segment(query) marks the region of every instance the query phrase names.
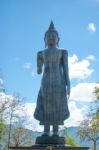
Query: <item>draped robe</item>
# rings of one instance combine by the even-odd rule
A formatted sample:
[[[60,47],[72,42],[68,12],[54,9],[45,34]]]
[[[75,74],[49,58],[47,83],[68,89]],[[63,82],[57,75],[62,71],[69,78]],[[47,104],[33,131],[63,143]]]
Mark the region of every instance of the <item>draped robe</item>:
[[[36,108],[34,113],[34,117],[38,120],[39,120],[41,125],[49,124],[50,125],[55,125],[55,124],[59,125],[63,125],[64,120],[68,118],[69,116],[69,111],[68,107],[67,98],[66,86],[70,85],[69,77],[68,72],[68,54],[67,50],[54,48],[56,49],[46,49],[42,51],[39,51],[37,55],[37,67],[38,73],[41,73],[42,71],[42,67],[44,67],[42,79],[40,88],[37,99],[37,103]]]

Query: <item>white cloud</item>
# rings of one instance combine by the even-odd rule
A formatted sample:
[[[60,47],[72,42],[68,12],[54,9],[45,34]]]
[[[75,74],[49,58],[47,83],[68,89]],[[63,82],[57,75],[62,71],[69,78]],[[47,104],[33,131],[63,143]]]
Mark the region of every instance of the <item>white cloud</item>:
[[[88,107],[85,105],[79,108],[76,104],[78,100],[79,101],[86,102],[90,102],[94,100],[95,99],[93,91],[95,86],[99,87],[99,84],[93,83],[80,83],[76,85],[76,86],[71,89],[71,93],[69,105],[70,115],[69,119],[67,119],[64,123],[64,125],[68,127],[71,126],[78,126],[83,119],[84,119],[85,115],[88,110]],[[39,125],[39,121],[35,120],[33,116],[35,110],[36,104],[37,103],[26,103],[25,106],[26,111],[28,115],[27,116],[28,119],[27,122],[26,128],[33,130],[41,131],[42,132],[44,127]]]
[[[90,102],[94,100],[94,96],[93,91],[95,86],[99,87],[99,84],[93,83],[80,83],[78,84],[74,87],[72,87],[71,92],[70,100],[69,105],[70,115],[69,119],[67,119],[64,123],[64,125],[68,127],[73,126],[78,126],[83,119],[84,119],[85,115],[85,114],[88,110],[88,107],[86,106],[85,105],[79,108],[79,107],[75,104],[79,102],[76,101]],[[43,130],[43,126],[39,125],[39,121],[36,120],[33,115],[35,110],[36,104],[36,102],[32,103],[24,103],[24,108],[27,118],[26,117],[26,122],[25,127],[29,129],[37,131],[41,131],[42,132]],[[5,99],[5,97],[12,98],[7,95],[3,93],[2,95],[1,93],[2,99]],[[17,114],[18,112],[21,117],[23,114],[23,112],[19,111],[17,111]]]
[[[92,55],[89,55],[88,57],[82,60],[79,60],[76,54],[74,54],[70,57],[69,58],[69,70],[70,78],[73,79],[73,78],[80,79],[84,79],[91,75],[94,70],[90,68],[91,64],[91,61],[95,59],[96,58]]]
[[[78,126],[83,119],[84,119],[85,115],[88,110],[88,107],[87,106],[83,106],[79,108],[76,104],[76,103],[80,103],[78,101],[86,102],[90,102],[94,100],[95,98],[93,92],[95,86],[99,87],[99,84],[93,83],[80,83],[75,86],[73,88],[72,86],[70,99],[69,105],[70,115],[69,119],[67,119],[64,123],[65,126],[67,127],[74,126]],[[37,131],[41,131],[42,133],[43,129],[43,126],[39,125],[39,121],[36,120],[33,115],[35,110],[36,104],[36,102],[32,103],[26,103],[22,104],[24,105],[24,111],[21,111],[20,109],[16,111],[19,116],[24,116],[25,113],[26,117],[26,122],[25,127],[29,129]],[[3,103],[7,98],[10,101],[12,101],[13,97],[9,95],[4,94],[6,93],[1,92],[0,95],[0,101],[1,99]],[[9,122],[9,120],[6,121]],[[16,121],[15,119],[14,121]]]
[[[9,107],[11,104],[13,100],[13,97],[10,95],[5,94],[4,92],[0,92],[0,118],[2,115],[3,120],[4,118],[6,122],[9,123],[9,117],[10,111]]]
[[[2,78],[0,78],[0,92],[3,91],[4,91],[4,82]]]
[[[70,99],[77,101],[91,102],[95,100],[95,96],[93,92],[95,87],[97,87],[95,86],[99,87],[99,84],[93,83],[78,83],[76,86],[72,87],[71,92]]]
[[[36,76],[37,74],[38,73],[34,70],[33,72],[32,70],[32,77]]]
[[[25,70],[26,69],[30,69],[32,67],[32,63],[28,62],[27,61],[24,65]]]
[[[1,77],[0,79],[0,85],[3,85],[4,83],[3,79]]]
[[[13,115],[16,115],[20,117],[25,117],[26,115],[26,111],[24,111],[24,106],[23,108],[24,104],[23,105],[19,103],[15,103],[15,99],[16,99],[18,98],[11,95],[7,95],[6,93],[2,92],[0,92],[0,116],[1,114],[3,118],[8,125],[10,122],[10,118],[12,107],[13,109]],[[17,120],[17,118],[13,117],[12,122],[18,121]]]
[[[64,123],[64,125],[68,127],[73,126],[78,126],[83,119],[84,119],[84,115],[85,115],[84,113],[86,112],[88,108],[85,106],[81,108],[78,108],[76,104],[76,102],[72,101],[69,103],[70,116],[69,119],[67,119]],[[33,116],[36,104],[37,103],[26,103],[25,106],[26,110],[29,115],[28,116],[27,125],[25,127],[29,129],[37,131],[41,131],[42,133],[43,129],[43,126],[39,125],[39,121],[35,120]]]
[[[86,111],[88,111],[88,107],[87,106],[81,107],[83,108],[78,108],[75,102],[73,101],[72,100],[69,104],[70,117],[64,122],[64,124],[66,127],[75,126],[79,126],[82,120],[84,119]]]
[[[24,104],[25,108],[25,109],[27,113],[29,119],[32,119],[33,118],[33,114],[36,106],[36,103],[26,103]]]
[[[90,32],[95,32],[96,31],[96,27],[95,23],[92,22],[88,24],[88,27],[87,27]]]
[[[27,124],[25,126],[26,128],[36,131],[41,131],[42,133],[43,129],[43,126],[39,125],[39,121],[36,120],[33,115],[35,110],[36,104],[37,103],[25,103],[24,107],[25,105],[25,109],[27,114]]]
[[[73,56],[69,56],[69,69],[70,79],[77,79],[79,80],[84,79],[91,75],[92,74],[94,70],[91,68],[90,69],[91,64],[92,63],[90,62],[95,60],[95,56],[93,55],[91,55],[87,56],[87,58],[80,60],[79,59],[77,55],[75,54],[71,55]],[[31,68],[32,64],[28,62],[24,64],[24,68],[29,69]],[[35,70],[33,70],[31,74],[32,74],[32,77],[35,77],[37,75],[37,71]],[[43,66],[41,76],[42,76],[44,68]]]
[[[0,92],[0,107],[3,103],[7,103],[7,105],[11,104],[11,103],[13,99],[14,98],[10,95],[5,94],[4,92]]]
[[[89,60],[93,60],[92,61],[96,59],[94,55],[90,55],[86,58]]]

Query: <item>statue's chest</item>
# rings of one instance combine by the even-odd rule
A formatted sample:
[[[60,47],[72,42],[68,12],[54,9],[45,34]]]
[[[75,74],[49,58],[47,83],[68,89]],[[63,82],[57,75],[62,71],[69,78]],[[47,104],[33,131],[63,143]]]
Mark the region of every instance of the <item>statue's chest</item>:
[[[47,52],[49,53],[45,53],[44,56],[44,63],[47,64],[54,64],[52,65],[56,64],[56,65],[60,63],[62,56],[61,52]]]

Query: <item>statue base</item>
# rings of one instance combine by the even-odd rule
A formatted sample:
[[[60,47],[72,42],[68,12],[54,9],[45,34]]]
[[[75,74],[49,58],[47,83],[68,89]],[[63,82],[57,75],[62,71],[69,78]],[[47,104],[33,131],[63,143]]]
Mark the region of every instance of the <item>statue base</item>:
[[[40,145],[65,145],[66,144],[65,139],[64,137],[56,136],[40,136],[36,138],[36,140],[35,144]]]
[[[34,146],[28,147],[9,147],[9,150],[87,150],[90,148],[88,147],[78,147],[66,146],[62,146],[58,145],[54,146],[48,145],[50,146],[41,145],[43,146],[35,145]]]

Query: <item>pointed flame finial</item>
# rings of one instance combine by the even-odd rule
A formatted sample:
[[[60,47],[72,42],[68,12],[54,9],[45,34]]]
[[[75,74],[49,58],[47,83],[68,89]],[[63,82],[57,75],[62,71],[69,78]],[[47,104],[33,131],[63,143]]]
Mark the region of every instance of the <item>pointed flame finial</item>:
[[[44,39],[45,43],[45,48],[47,44],[46,42],[46,38],[48,34],[54,32],[56,34],[57,38],[57,45],[58,47],[59,40],[60,40],[58,32],[55,27],[53,22],[52,19],[50,25],[48,29],[45,33]]]
[[[49,30],[55,30],[54,24],[52,20],[51,19],[50,27],[49,25]]]

